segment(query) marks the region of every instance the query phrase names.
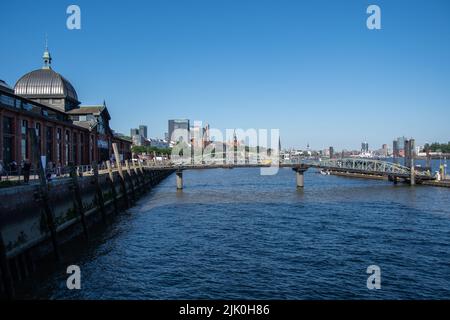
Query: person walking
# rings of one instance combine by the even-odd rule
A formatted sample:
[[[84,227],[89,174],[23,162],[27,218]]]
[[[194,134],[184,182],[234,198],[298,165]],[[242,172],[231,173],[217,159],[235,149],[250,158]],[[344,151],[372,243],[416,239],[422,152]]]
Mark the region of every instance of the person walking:
[[[27,159],[25,159],[24,164],[23,162],[22,170],[24,177],[24,181],[27,185],[29,182],[30,175],[31,169],[31,162]]]
[[[58,162],[56,169],[56,176],[59,177],[61,176],[62,166],[61,167],[61,162]]]
[[[14,175],[17,174],[17,163],[14,159],[13,161],[11,161],[9,165],[10,169],[10,175]]]

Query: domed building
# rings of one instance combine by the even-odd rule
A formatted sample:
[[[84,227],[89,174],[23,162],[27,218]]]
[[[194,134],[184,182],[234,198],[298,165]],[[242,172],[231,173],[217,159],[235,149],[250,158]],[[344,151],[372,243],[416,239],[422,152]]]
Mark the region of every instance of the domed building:
[[[26,74],[18,80],[14,88],[15,94],[49,106],[58,110],[66,112],[78,107],[80,104],[76,91],[70,82],[61,75],[53,70],[52,71],[51,65],[52,59],[47,47],[43,56],[44,64],[41,69],[35,70]]]
[[[117,143],[121,159],[131,159],[131,142],[116,135],[109,125],[110,116],[105,103],[97,105],[81,106],[76,90],[68,80],[51,68],[52,58],[47,48],[43,55],[44,64],[42,68],[28,73],[21,77],[12,89],[4,81],[0,81],[0,161],[4,168],[18,167],[14,163],[20,164],[23,160],[34,158],[31,137],[29,133],[31,129],[35,130],[37,138],[37,148],[39,156],[44,156],[47,163],[47,168],[63,167],[70,164],[81,165],[92,164],[93,161],[101,162],[111,159],[113,152],[112,144]]]

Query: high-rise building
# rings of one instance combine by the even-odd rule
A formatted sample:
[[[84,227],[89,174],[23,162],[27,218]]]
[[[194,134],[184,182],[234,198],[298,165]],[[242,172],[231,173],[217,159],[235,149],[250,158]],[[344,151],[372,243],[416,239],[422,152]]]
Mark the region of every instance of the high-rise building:
[[[169,120],[168,123],[168,132],[170,141],[175,142],[184,141],[188,143],[189,143],[190,139],[190,121],[187,119],[177,119],[173,120]]]
[[[131,137],[139,135],[139,130],[134,128],[133,128],[131,129],[130,130],[130,135]]]
[[[331,145],[329,148],[329,155],[330,159],[333,159],[334,157],[334,149]]]
[[[146,125],[140,125],[139,128],[139,134],[146,139],[149,137],[147,137],[147,133],[148,127]]]
[[[133,145],[138,146],[144,146],[145,142],[144,138],[141,135],[137,134],[138,135],[133,135],[132,138]]]
[[[194,121],[194,125],[191,127],[190,132],[190,136],[191,142],[195,147],[200,148],[203,146],[203,133],[202,121]]]
[[[369,144],[366,142],[362,142],[361,145],[361,153],[368,153],[369,151]]]
[[[399,156],[399,155],[398,141],[397,140],[393,140],[393,157],[395,158]]]
[[[143,125],[140,125],[138,129],[137,128],[133,128],[130,130],[130,134],[134,145],[138,146],[142,146],[146,144],[147,140],[147,126]]]
[[[133,145],[136,146],[141,146],[143,145],[142,140],[143,140],[139,132],[139,129],[133,128],[131,129],[130,130],[130,135],[132,139]]]
[[[411,168],[413,165],[413,160],[415,157],[415,140],[413,139],[407,139],[405,140],[404,149],[404,166]]]
[[[387,144],[383,144],[382,147],[382,155],[386,157],[387,155],[388,157],[389,149],[388,151],[388,146]]]
[[[405,155],[405,141],[408,140],[404,137],[400,137],[393,141],[393,154],[394,158],[397,157],[404,157]]]

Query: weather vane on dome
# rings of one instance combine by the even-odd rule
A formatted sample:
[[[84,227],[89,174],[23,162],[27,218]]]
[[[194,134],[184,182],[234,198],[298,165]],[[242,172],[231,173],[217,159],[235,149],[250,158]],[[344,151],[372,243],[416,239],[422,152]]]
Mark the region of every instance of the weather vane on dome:
[[[51,69],[51,63],[52,59],[48,49],[48,37],[46,33],[45,40],[45,50],[43,56],[44,64],[43,69]]]

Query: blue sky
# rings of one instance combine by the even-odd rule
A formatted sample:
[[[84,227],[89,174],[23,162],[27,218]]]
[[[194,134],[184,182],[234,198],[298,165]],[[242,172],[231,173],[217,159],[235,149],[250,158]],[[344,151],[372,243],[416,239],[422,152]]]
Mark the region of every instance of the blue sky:
[[[0,12],[0,34],[2,42],[0,53],[0,77],[12,85],[25,73],[41,67],[41,58],[47,33],[55,71],[59,72],[73,83],[83,104],[101,103],[105,98],[112,117],[111,127],[129,135],[129,128],[147,123],[150,135],[162,137],[167,130],[167,119],[186,118],[208,122],[214,128],[280,128],[283,146],[305,147],[308,141],[312,148],[359,148],[361,141],[367,140],[371,148],[377,148],[401,135],[414,136],[419,144],[429,141],[450,141],[450,2],[445,0],[413,1],[400,0],[380,1],[341,0],[337,1],[200,0],[92,1],[5,1]],[[366,8],[371,4],[380,5],[382,14],[382,30],[371,31],[366,28]],[[75,3],[81,7],[82,30],[66,29],[66,7]]]

